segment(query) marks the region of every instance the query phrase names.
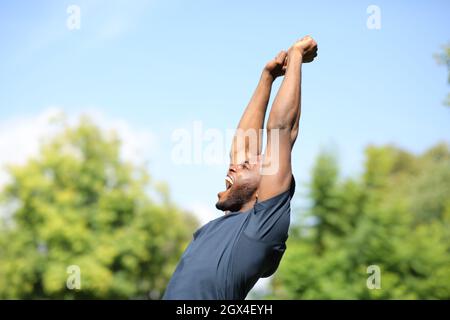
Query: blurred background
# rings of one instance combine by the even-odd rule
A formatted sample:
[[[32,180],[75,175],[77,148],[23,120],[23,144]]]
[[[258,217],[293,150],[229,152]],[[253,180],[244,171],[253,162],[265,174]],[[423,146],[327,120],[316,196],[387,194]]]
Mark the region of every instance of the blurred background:
[[[160,299],[182,252],[199,226],[222,215],[214,207],[217,192],[223,190],[227,162],[194,161],[180,164],[174,158],[174,132],[181,131],[194,134],[196,124],[222,132],[234,128],[253,91],[265,63],[307,33],[317,40],[320,54],[314,63],[304,66],[301,128],[294,152],[293,169],[297,182],[288,248],[275,276],[260,280],[248,298],[289,299],[450,299],[450,129],[449,84],[450,5],[449,1],[226,1],[94,0],[48,1],[1,1],[0,14],[0,299]],[[201,136],[200,152],[208,147],[208,136]]]

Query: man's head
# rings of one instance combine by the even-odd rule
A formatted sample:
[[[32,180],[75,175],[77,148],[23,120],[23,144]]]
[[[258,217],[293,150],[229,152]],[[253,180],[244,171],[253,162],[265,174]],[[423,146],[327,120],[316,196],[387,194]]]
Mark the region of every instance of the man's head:
[[[223,211],[228,211],[235,212],[239,211],[247,204],[256,200],[258,187],[260,182],[261,176],[260,172],[261,164],[261,158],[258,157],[254,160],[246,160],[240,164],[234,164],[230,165],[225,181],[226,185],[226,190],[218,193],[218,201],[216,204],[216,208]]]

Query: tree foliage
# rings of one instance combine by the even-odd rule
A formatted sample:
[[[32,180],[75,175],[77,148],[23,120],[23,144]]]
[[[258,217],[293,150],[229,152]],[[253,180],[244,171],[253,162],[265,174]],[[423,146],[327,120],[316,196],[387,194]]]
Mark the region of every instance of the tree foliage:
[[[196,225],[195,219],[172,204],[168,195],[152,181],[144,169],[122,160],[120,156],[121,142],[114,133],[103,132],[85,117],[76,127],[66,126],[62,133],[43,144],[39,155],[31,159],[24,165],[9,166],[11,181],[1,192],[2,215],[0,221],[0,298],[159,298],[163,291],[178,259]],[[67,268],[72,265],[80,266],[81,290],[69,290],[66,286]],[[154,200],[149,195],[150,191],[156,195]]]
[[[450,153],[448,145],[440,144],[418,156],[392,146],[377,147],[369,146],[366,151],[366,161],[364,173],[357,179],[339,179],[334,155],[325,152],[318,157],[314,170],[310,190],[312,205],[307,215],[312,219],[299,221],[314,221],[296,226],[300,231],[293,235],[288,242],[288,249],[273,283],[273,295],[278,298],[303,299],[450,299]],[[368,278],[367,267],[372,265],[379,266],[381,271],[381,289],[369,289],[366,283]]]

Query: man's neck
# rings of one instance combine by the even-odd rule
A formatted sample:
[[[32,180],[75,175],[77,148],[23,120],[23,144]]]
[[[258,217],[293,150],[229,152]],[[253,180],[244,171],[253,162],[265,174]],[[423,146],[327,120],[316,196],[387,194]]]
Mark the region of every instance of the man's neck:
[[[245,204],[244,204],[240,210],[240,212],[245,212],[253,208],[256,202],[256,198],[253,199]]]

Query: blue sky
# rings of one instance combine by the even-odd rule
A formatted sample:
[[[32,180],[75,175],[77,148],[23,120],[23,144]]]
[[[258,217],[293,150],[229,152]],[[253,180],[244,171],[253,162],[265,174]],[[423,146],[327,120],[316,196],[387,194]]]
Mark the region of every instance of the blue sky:
[[[130,131],[137,131],[154,137],[144,154],[153,177],[169,182],[173,199],[182,206],[198,211],[203,220],[220,215],[214,208],[217,192],[223,189],[226,165],[175,165],[171,158],[173,131],[180,128],[191,129],[193,121],[201,121],[204,127],[224,130],[235,126],[254,89],[264,64],[282,49],[286,49],[299,37],[310,34],[318,41],[320,57],[312,64],[304,66],[301,132],[294,151],[294,172],[299,183],[298,196],[304,194],[312,164],[319,151],[327,147],[336,148],[344,175],[356,175],[362,168],[364,147],[370,143],[380,144],[393,143],[415,152],[421,152],[439,141],[450,141],[450,110],[441,104],[448,92],[446,68],[436,65],[432,55],[450,40],[450,1],[212,1],[70,1],[2,1],[0,5],[0,127],[0,153],[6,154],[12,152],[3,141],[14,139],[7,124],[25,118],[27,128],[45,111],[55,107],[70,114],[99,113],[113,125],[118,121]],[[71,30],[66,27],[67,7],[73,3],[81,8],[81,30]],[[370,30],[366,27],[367,7],[372,4],[379,6],[381,13],[381,30]],[[14,134],[30,135],[21,138],[32,141],[37,138],[25,130]],[[131,133],[127,143],[134,139]]]

